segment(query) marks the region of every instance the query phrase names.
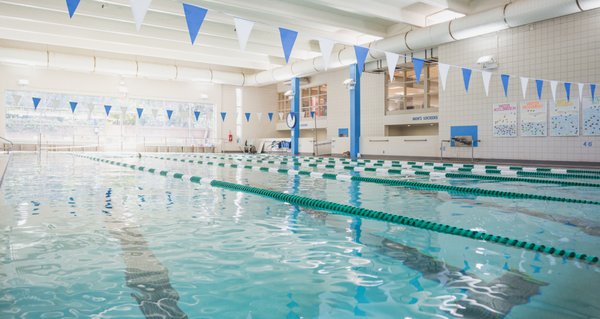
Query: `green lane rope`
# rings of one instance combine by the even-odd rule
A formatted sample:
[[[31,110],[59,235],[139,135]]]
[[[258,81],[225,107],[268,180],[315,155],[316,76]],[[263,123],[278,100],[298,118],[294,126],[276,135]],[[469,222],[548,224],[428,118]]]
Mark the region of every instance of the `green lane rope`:
[[[487,175],[456,173],[447,173],[439,177],[457,178],[466,178],[484,180],[490,180],[506,182],[523,182],[541,184],[554,184],[562,186],[567,186],[590,187],[600,188],[600,183],[588,183],[575,181],[555,180],[534,178],[530,178],[510,176]],[[357,171],[354,166],[349,165],[344,167],[329,164],[320,166],[316,164],[311,164],[299,163],[299,166],[318,167],[334,169],[341,168],[341,169]],[[266,161],[245,159],[240,161],[254,163],[265,163],[279,165],[289,165],[288,162],[278,161]],[[370,168],[364,168],[365,171],[376,171],[391,174],[401,174],[402,171],[398,169],[378,169]],[[415,171],[416,175],[430,176],[432,172],[428,171]],[[147,156],[156,159],[177,160],[168,157]],[[226,157],[209,156],[208,158],[227,160]],[[436,167],[436,170],[443,170],[445,167]],[[418,168],[414,165],[408,168]],[[193,160],[188,160],[188,162],[193,163]],[[398,165],[401,167],[406,167]]]
[[[596,201],[568,198],[531,194],[503,191],[492,190],[477,188],[459,186],[435,184],[401,180],[371,177],[312,172],[308,171],[296,171],[300,175],[306,175],[314,178],[335,179],[340,175],[340,179],[349,179],[355,181],[402,187],[420,190],[453,192],[490,197],[497,197],[513,199],[522,199],[539,200],[561,202],[581,204],[600,205],[600,201]],[[251,169],[257,169],[260,171],[275,172],[284,174],[288,174],[290,170],[265,167],[256,167],[247,165],[242,168]],[[217,165],[215,162],[206,162],[198,160],[196,164]],[[167,160],[181,161],[177,159],[163,158]],[[161,157],[147,156],[151,158],[162,159]],[[223,167],[228,167],[232,164],[227,165],[223,164]]]
[[[552,172],[550,168],[537,168],[537,172],[529,171],[524,171],[522,168],[511,166],[508,171],[514,171],[517,176],[529,177],[573,179],[600,179],[600,174],[596,175],[587,175],[581,172],[594,172],[585,170],[565,170],[564,173],[558,173]],[[424,163],[424,165],[416,165],[416,162],[409,162],[393,161],[389,167],[407,167],[404,165],[410,165],[410,168],[419,169],[424,169],[424,167],[431,167],[435,170],[442,170],[446,171],[450,168],[454,168],[461,172],[472,172],[474,176],[482,174],[474,174],[477,170],[472,164],[460,164],[462,167],[451,166],[454,164],[444,164],[444,166],[434,166],[434,163]],[[377,167],[388,167],[383,164],[383,161],[362,163],[358,162],[344,161],[339,162],[335,161],[329,161],[330,164],[337,163],[352,166],[366,166],[366,164]],[[498,169],[499,166],[493,165],[486,165],[484,170],[478,170],[483,174],[502,174],[503,170]],[[283,164],[288,164],[290,161],[296,165],[302,165],[303,163],[312,162],[309,160],[300,160],[293,158],[289,160],[284,158],[281,162]],[[262,160],[253,160],[233,157],[229,156],[228,158],[234,160],[257,163],[262,163],[266,161]],[[227,157],[207,156],[202,156],[194,155],[195,157],[219,159],[226,159]],[[269,160],[265,162],[271,164],[276,164],[276,161]],[[313,163],[307,165],[310,167],[318,167],[318,165]],[[563,184],[560,182],[549,182],[556,184]],[[323,161],[317,161],[315,163],[322,163]],[[574,183],[573,186],[581,186]]]
[[[501,244],[570,259],[574,259],[593,264],[599,261],[599,257],[534,243],[467,229],[420,219],[342,204],[295,195],[278,192],[271,190],[217,180],[209,180],[203,183],[203,178],[199,176],[187,176],[181,173],[170,173],[173,178],[184,180],[199,184],[206,184],[214,187],[257,195],[303,207],[323,210],[339,214],[371,219],[406,226],[457,236]],[[94,157],[75,154],[76,156],[99,162],[122,166],[141,171],[156,172],[155,168],[147,168]],[[160,175],[169,176],[169,171],[160,171]]]

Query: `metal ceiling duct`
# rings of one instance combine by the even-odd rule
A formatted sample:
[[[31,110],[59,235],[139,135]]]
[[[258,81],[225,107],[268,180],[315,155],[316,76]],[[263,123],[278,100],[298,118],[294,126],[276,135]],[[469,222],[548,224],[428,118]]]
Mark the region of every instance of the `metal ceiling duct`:
[[[370,43],[369,48],[380,51],[370,51],[367,62],[383,58],[383,51],[393,52],[402,54],[417,50],[427,49],[451,42],[490,33],[575,13],[600,8],[600,0],[522,0],[509,3],[503,6],[428,27],[414,30]],[[280,81],[282,78],[273,79],[267,73],[280,74],[288,74],[286,80],[294,76],[308,76],[323,70],[321,56],[294,63],[293,67],[289,65],[271,70],[260,72],[255,75],[258,85],[265,85]],[[350,46],[332,53],[329,69],[350,65],[356,61],[354,51]]]

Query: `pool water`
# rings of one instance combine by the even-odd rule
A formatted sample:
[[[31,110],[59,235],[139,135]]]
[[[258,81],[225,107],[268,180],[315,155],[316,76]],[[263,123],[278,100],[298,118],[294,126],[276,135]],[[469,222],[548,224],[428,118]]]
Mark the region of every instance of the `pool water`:
[[[600,268],[596,265],[497,244],[295,206],[268,198],[201,185],[59,153],[37,154],[17,153],[12,156],[0,194],[0,318],[587,318],[600,317],[595,289],[600,280]],[[486,197],[409,189],[362,182],[348,182],[162,160],[121,154],[93,154],[99,157],[189,174],[419,218],[596,255],[600,255],[600,221],[598,206]],[[422,182],[460,184],[592,199],[600,197],[600,189],[457,179],[434,181],[417,177]],[[363,171],[360,176],[378,176]],[[278,167],[263,163],[254,165]]]

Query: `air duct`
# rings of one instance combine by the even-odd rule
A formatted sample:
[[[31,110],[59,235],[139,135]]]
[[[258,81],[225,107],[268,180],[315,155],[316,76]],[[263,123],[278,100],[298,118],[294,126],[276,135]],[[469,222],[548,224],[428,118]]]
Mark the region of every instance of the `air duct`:
[[[521,0],[509,3],[504,6],[485,11],[428,27],[414,30],[370,43],[369,48],[374,50],[370,51],[367,62],[383,58],[385,51],[403,54],[418,50],[427,49],[458,40],[481,35],[506,29],[510,27],[516,27],[579,12],[600,8],[600,0]],[[322,57],[297,62],[293,66],[291,76],[309,76],[322,70]],[[351,47],[346,47],[332,53],[332,60],[329,69],[347,66],[356,62],[354,52]],[[265,85],[284,80],[280,77],[274,78],[270,74],[285,74],[284,70],[290,65],[262,72],[256,73],[257,85]]]

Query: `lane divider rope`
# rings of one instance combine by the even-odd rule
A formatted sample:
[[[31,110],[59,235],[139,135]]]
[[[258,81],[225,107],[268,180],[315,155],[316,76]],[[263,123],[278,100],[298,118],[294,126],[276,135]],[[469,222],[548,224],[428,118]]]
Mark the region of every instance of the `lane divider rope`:
[[[529,170],[520,170],[515,167],[510,166],[482,165],[470,165],[474,167],[470,167],[423,165],[418,165],[414,162],[393,161],[397,163],[380,163],[374,162],[358,163],[350,161],[328,161],[328,164],[333,165],[339,163],[350,166],[379,167],[383,168],[387,167],[398,168],[408,168],[439,171],[447,171],[470,172],[473,176],[486,175],[491,175],[496,176],[500,175],[529,177],[546,178],[585,179],[600,179],[600,175],[589,175],[582,173],[578,173],[570,172],[566,169],[543,169],[549,171],[536,171],[532,168]],[[322,163],[326,161],[299,160],[295,158],[290,158],[290,160],[286,159],[282,159],[282,161],[295,163],[297,165],[304,163],[311,163],[308,165],[315,163]],[[220,157],[214,155],[210,156],[188,155],[187,156],[216,159]],[[230,158],[240,161],[251,161],[248,159],[232,157]],[[253,160],[259,163],[265,162],[265,160],[257,160]],[[267,163],[276,162],[272,160],[266,160]]]
[[[521,182],[541,184],[554,184],[564,186],[595,187],[600,189],[600,183],[590,183],[574,181],[556,180],[534,178],[518,177],[515,171],[511,171],[511,176],[505,176],[482,174],[475,174],[453,173],[451,172],[438,174],[438,170],[432,171],[415,170],[415,175],[435,177],[436,178],[468,178],[482,180],[492,180],[506,182]],[[253,159],[237,159],[237,161],[259,164],[264,163],[278,165],[294,165],[303,167],[322,168],[344,170],[351,170],[357,172],[363,171],[390,174],[400,174],[401,170],[393,168],[387,168],[383,167],[379,168],[364,167],[347,165],[321,164],[311,163],[303,163],[280,161],[268,160],[266,161]],[[227,157],[209,156],[192,156],[198,158],[205,158],[223,160],[228,160]],[[421,168],[414,166],[400,166],[400,168],[410,169],[413,168]],[[159,157],[147,155],[146,156],[162,159],[172,159],[169,157]],[[504,171],[499,174],[506,174]]]
[[[492,190],[468,187],[427,183],[383,178],[347,175],[331,173],[322,173],[310,171],[291,170],[291,169],[232,164],[198,160],[177,159],[154,157],[155,159],[169,160],[186,163],[193,163],[218,166],[222,167],[241,168],[265,172],[274,172],[291,175],[303,175],[315,178],[338,180],[348,180],[409,188],[421,190],[453,192],[490,197],[497,197],[515,199],[526,199],[550,201],[581,204],[600,205],[600,201],[596,201],[568,198],[522,193]],[[410,175],[414,175],[415,171],[403,171],[399,170],[398,174]],[[145,156],[152,158],[154,156]]]
[[[258,195],[298,206],[329,211],[334,213],[353,216],[418,228],[451,235],[486,241],[543,253],[559,257],[579,260],[593,264],[599,261],[599,257],[590,255],[520,240],[499,236],[484,232],[476,231],[430,221],[393,214],[332,202],[278,192],[271,190],[211,179],[206,179],[199,176],[192,176],[151,168],[89,156],[74,154],[77,156],[95,161],[129,168],[134,170],[143,171],[182,180],[187,180],[193,183]]]

